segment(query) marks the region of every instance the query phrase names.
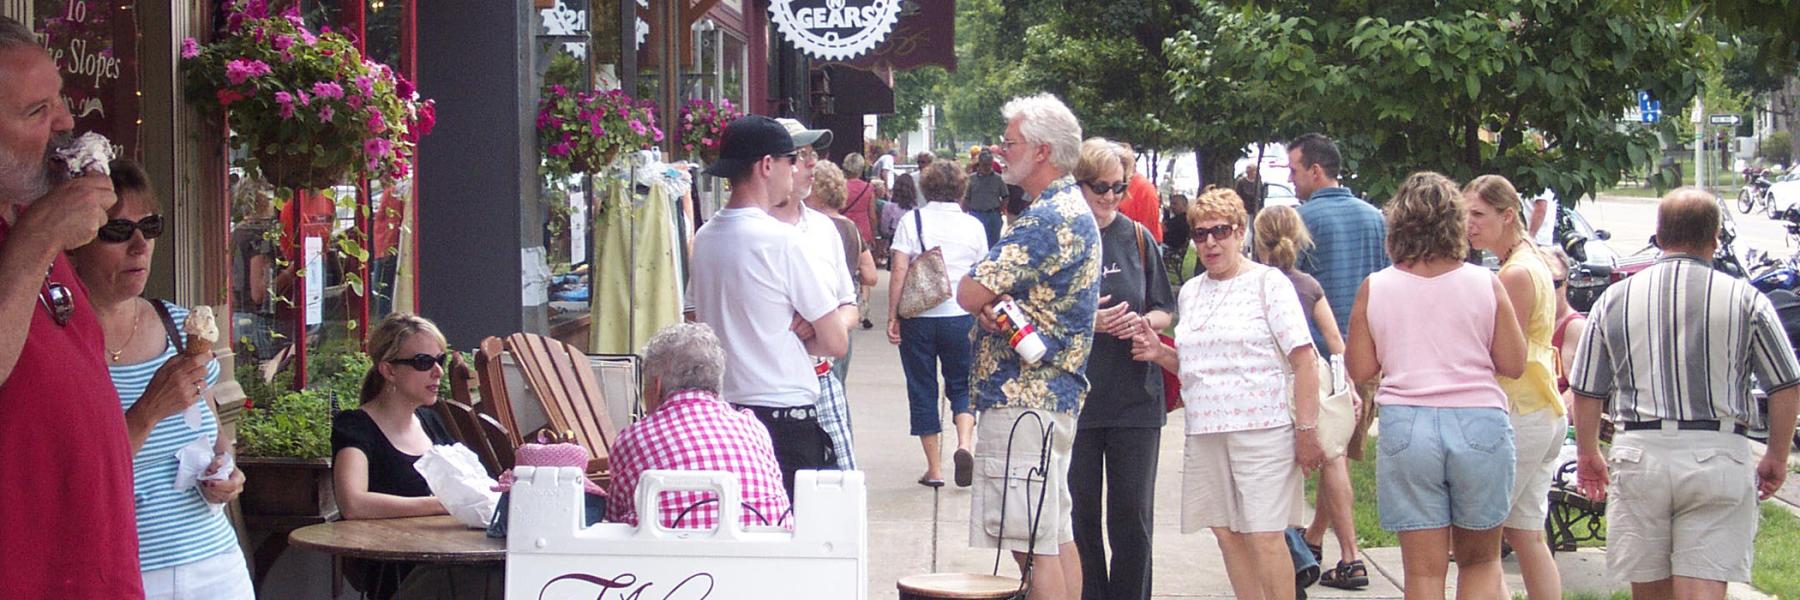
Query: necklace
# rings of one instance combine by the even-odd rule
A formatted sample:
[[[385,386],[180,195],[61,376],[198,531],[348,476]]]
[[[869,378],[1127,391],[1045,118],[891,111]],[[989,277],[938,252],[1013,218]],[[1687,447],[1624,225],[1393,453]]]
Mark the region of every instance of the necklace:
[[[140,327],[142,314],[141,309],[137,309],[134,302],[134,317],[132,327],[124,343],[121,345],[119,350],[107,350],[110,356],[111,362],[116,363],[120,362],[123,354],[129,347]]]

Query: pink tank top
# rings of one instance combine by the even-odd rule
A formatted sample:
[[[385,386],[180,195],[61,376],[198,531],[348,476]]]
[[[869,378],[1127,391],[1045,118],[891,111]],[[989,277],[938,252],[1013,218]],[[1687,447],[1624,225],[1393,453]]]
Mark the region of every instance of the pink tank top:
[[[1376,403],[1446,408],[1491,407],[1507,411],[1507,399],[1497,382],[1491,353],[1497,301],[1493,289],[1494,274],[1478,266],[1465,264],[1457,269],[1428,279],[1390,267],[1370,275],[1367,317],[1383,372]]]

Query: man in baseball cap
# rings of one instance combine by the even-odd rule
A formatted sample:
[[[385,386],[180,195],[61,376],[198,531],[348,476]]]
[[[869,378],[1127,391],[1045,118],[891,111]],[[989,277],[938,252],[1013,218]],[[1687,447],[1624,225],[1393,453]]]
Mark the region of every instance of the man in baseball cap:
[[[799,121],[791,118],[780,118],[775,120],[785,127],[793,139],[794,143],[797,147],[810,147],[816,151],[824,151],[831,145],[833,138],[832,132],[827,129],[809,129]]]
[[[720,156],[705,173],[730,179],[730,201],[698,230],[694,237],[688,294],[697,321],[711,326],[719,338],[727,366],[720,391],[722,399],[752,413],[769,431],[786,489],[792,497],[796,470],[836,469],[834,446],[821,427],[815,405],[820,393],[813,356],[840,358],[848,349],[848,329],[839,315],[840,299],[818,275],[807,257],[806,243],[793,227],[771,216],[771,209],[788,202],[794,186],[797,156],[794,136],[777,120],[753,114],[729,123],[723,135]],[[794,330],[811,331],[803,340]]]

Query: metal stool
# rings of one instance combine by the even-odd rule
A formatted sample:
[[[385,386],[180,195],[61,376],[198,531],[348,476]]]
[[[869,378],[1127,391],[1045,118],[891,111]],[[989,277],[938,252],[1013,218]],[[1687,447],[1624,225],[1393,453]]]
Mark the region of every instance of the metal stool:
[[[952,573],[933,573],[902,578],[897,584],[900,600],[1005,600],[1024,597],[1019,579],[991,575]]]

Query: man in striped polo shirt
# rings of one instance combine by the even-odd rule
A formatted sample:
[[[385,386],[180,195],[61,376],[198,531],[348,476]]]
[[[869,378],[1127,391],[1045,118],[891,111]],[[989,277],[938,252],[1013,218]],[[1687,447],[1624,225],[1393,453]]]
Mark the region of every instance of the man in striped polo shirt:
[[[1717,248],[1720,217],[1713,195],[1692,187],[1673,191],[1660,202],[1656,235],[1664,254],[1655,265],[1609,289],[1596,304],[1570,373],[1579,448],[1578,481],[1584,495],[1605,499],[1609,480],[1613,498],[1608,504],[1608,570],[1631,582],[1635,598],[1725,598],[1727,581],[1749,582],[1760,498],[1768,499],[1786,480],[1789,444],[1775,444],[1757,463],[1745,430],[1765,425],[1751,398],[1752,375],[1769,394],[1769,439],[1791,440],[1800,396],[1800,366],[1770,301],[1746,282],[1712,270],[1709,259]],[[1598,435],[1603,407],[1619,430],[1608,458],[1600,454]]]

